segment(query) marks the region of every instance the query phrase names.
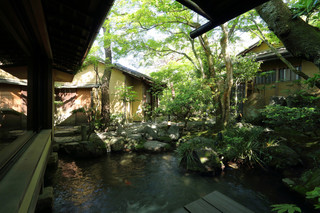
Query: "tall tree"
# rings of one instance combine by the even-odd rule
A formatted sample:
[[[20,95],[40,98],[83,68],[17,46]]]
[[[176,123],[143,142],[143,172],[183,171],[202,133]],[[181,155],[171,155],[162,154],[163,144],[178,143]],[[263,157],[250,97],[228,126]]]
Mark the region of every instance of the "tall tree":
[[[109,88],[111,76],[112,68],[112,59],[111,42],[109,38],[109,33],[110,35],[109,28],[109,21],[107,18],[106,20],[103,27],[102,26],[103,32],[103,47],[105,55],[105,59],[104,61],[105,65],[104,70],[101,81],[101,98],[102,114],[103,122],[106,128],[110,123],[110,97]]]

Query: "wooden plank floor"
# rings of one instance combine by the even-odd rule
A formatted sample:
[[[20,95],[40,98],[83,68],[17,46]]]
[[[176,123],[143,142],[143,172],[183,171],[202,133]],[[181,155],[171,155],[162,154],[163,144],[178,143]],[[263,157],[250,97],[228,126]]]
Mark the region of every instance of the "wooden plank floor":
[[[223,194],[217,191],[215,191],[191,203],[186,205],[182,208],[179,209],[174,212],[176,213],[229,213],[254,213],[254,212],[244,206],[240,204]]]

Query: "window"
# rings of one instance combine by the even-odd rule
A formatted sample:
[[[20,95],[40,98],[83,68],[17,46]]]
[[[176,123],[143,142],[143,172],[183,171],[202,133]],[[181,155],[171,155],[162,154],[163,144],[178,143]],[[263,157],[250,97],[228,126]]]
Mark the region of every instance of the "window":
[[[300,76],[293,72],[291,72],[291,79],[292,81],[297,80],[301,79],[300,78]],[[298,69],[297,70],[301,71],[301,66],[299,66],[294,68]]]
[[[290,70],[289,68],[281,68],[283,69],[279,69],[279,80],[282,81],[291,81],[298,80],[300,79],[299,75],[298,75]],[[297,67],[295,67],[296,69],[301,71],[301,66]]]
[[[258,76],[256,78],[256,84],[267,84],[274,83],[276,80],[276,72],[275,70],[271,70],[269,71],[263,72],[258,74]]]

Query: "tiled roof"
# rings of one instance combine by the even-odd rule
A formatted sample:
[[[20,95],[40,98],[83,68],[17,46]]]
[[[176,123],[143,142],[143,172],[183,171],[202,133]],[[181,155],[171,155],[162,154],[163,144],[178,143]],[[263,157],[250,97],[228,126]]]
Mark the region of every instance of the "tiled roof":
[[[7,84],[16,85],[27,86],[27,81],[25,80],[19,80],[7,79],[1,78],[0,80],[0,84]]]

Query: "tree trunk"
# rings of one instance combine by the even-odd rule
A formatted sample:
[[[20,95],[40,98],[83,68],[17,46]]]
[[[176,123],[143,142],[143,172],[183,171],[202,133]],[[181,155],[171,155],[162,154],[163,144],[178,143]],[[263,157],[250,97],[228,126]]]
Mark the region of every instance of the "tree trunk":
[[[176,95],[175,94],[175,89],[173,83],[174,82],[170,82],[170,87],[171,91],[172,99],[175,99]]]
[[[101,90],[101,96],[102,114],[103,122],[106,128],[110,123],[110,102],[109,87],[111,75],[111,67],[112,59],[111,46],[109,45],[105,42],[104,46],[105,54],[105,67],[103,75],[101,81],[102,81]],[[104,26],[103,29],[104,34],[109,33]]]
[[[221,48],[221,52],[226,66],[226,72],[227,76],[222,93],[220,99],[221,107],[221,111],[222,113],[220,119],[221,124],[225,127],[228,123],[230,118],[230,101],[231,91],[233,84],[233,69],[230,54],[229,56],[228,49],[229,37],[226,25],[224,24],[225,25],[221,25],[222,33],[222,37],[220,41]]]
[[[283,43],[288,51],[293,55],[304,59],[312,62],[320,68],[320,31],[319,29],[308,24],[299,17],[293,19],[293,15],[289,8],[280,0],[271,0],[266,3],[256,8],[257,11],[261,17],[267,24],[270,30],[274,32]]]

